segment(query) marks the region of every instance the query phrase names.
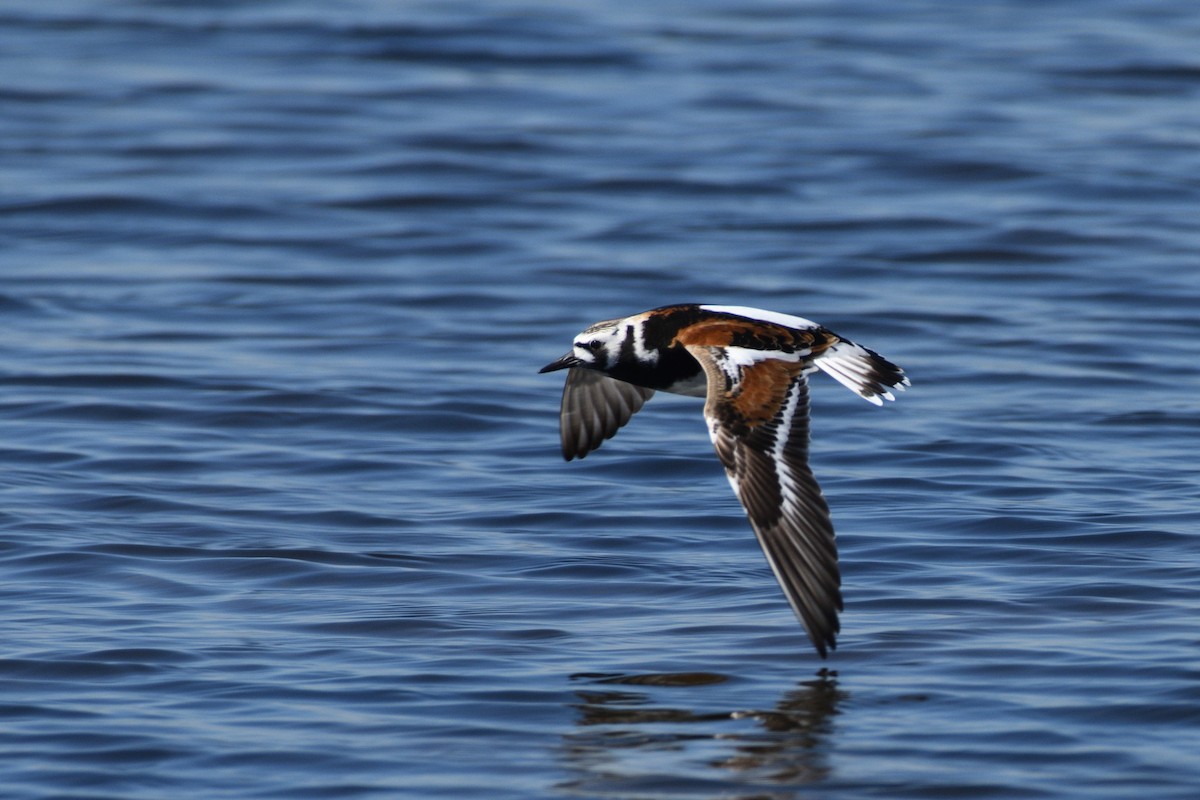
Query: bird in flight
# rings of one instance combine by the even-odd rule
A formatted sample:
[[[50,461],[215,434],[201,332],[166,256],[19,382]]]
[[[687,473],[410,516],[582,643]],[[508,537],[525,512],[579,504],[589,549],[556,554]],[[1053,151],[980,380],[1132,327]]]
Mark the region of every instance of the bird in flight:
[[[657,390],[706,398],[704,412],[712,442],[777,580],[822,659],[835,647],[842,601],[836,544],[828,507],[808,465],[809,426],[808,375],[819,369],[868,401],[881,406],[910,384],[902,369],[876,353],[808,319],[749,307],[681,303],[594,324],[576,336],[570,351],[539,371],[568,370],[561,403],[560,430],[564,459],[583,458],[622,428]]]

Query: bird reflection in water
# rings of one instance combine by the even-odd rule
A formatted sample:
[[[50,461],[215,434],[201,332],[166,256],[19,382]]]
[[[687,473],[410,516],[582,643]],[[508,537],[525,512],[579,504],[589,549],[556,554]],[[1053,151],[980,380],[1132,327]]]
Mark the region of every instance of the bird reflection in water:
[[[574,777],[559,786],[568,793],[594,796],[633,792],[669,792],[672,797],[773,798],[780,789],[810,786],[828,778],[828,739],[838,704],[846,695],[837,689],[836,673],[822,670],[817,679],[802,682],[784,694],[769,710],[704,710],[671,705],[663,695],[681,687],[698,687],[726,682],[728,676],[712,673],[668,673],[637,675],[582,674],[572,677],[589,685],[576,691],[577,728],[565,737],[563,757]]]

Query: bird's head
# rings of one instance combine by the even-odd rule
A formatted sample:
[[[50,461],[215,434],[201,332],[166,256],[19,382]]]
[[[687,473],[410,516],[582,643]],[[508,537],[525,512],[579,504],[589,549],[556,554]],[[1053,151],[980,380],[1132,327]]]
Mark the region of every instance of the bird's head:
[[[539,372],[544,373],[572,367],[576,367],[608,372],[617,364],[625,335],[620,327],[621,320],[608,320],[592,325],[574,338],[572,349],[560,358],[542,368]]]

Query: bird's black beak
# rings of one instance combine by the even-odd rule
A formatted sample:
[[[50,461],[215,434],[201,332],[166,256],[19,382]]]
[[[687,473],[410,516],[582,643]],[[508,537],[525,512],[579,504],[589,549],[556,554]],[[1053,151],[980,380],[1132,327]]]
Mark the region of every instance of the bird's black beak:
[[[567,354],[545,366],[539,370],[539,374],[550,372],[572,367],[577,366],[582,362],[575,356],[573,352],[568,352]]]

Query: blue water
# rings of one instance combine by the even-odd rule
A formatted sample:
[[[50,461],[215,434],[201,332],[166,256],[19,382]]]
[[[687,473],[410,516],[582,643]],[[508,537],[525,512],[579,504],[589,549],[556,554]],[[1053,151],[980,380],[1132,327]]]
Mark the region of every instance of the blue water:
[[[0,9],[0,444],[0,784],[5,798],[772,798],[1189,798],[1200,784],[1200,49],[1200,6],[1192,2],[602,2],[55,2]],[[817,375],[813,391],[813,462],[838,526],[847,605],[838,653],[820,662],[787,606],[712,453],[697,401],[660,395],[612,443],[582,463],[558,456],[559,375],[536,375],[587,323],[664,304],[691,301],[751,305],[810,317],[887,355],[910,373],[914,387],[881,411]]]

